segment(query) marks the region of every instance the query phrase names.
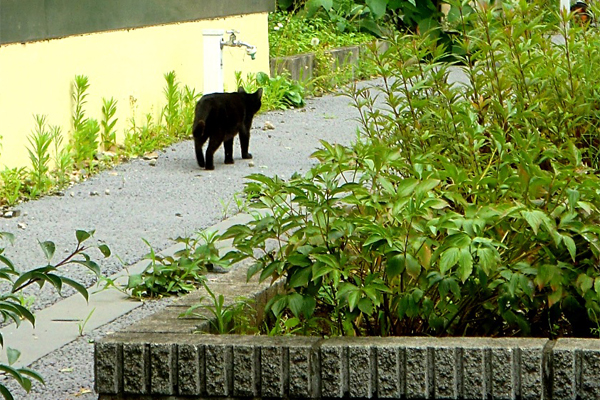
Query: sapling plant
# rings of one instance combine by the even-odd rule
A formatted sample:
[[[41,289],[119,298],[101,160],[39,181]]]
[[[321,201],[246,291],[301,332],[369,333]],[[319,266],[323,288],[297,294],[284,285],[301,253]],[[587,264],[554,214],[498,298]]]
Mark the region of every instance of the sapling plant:
[[[36,285],[41,288],[47,284],[51,286],[60,293],[65,286],[69,286],[73,288],[87,300],[89,296],[88,290],[81,284],[61,274],[60,271],[70,266],[80,266],[88,269],[97,276],[101,275],[100,267],[90,255],[90,250],[95,249],[99,250],[102,256],[109,257],[111,253],[109,247],[103,244],[93,245],[86,243],[92,238],[93,232],[78,230],[76,234],[77,243],[74,250],[61,260],[57,262],[53,261],[56,250],[55,244],[50,241],[40,242],[40,246],[46,258],[46,265],[22,272],[4,255],[4,247],[0,249],[0,279],[9,285],[2,285],[5,289],[0,296],[0,313],[3,322],[13,322],[18,326],[24,322],[35,325],[35,316],[22,302],[22,293],[24,289]],[[44,384],[44,379],[40,374],[28,368],[14,366],[24,349],[14,349],[10,347],[0,331],[0,343],[7,349],[8,363],[0,363],[0,376],[12,379],[26,392],[30,391],[34,381]],[[3,381],[0,385],[0,393],[6,400],[10,400],[14,398],[12,391]],[[11,241],[15,238],[11,233],[1,233],[0,238]]]
[[[93,167],[92,162],[99,145],[99,137],[100,127],[98,123],[95,119],[90,119],[85,116],[85,111],[84,107],[87,102],[86,98],[88,95],[87,91],[90,85],[87,77],[82,75],[76,75],[72,95],[74,103],[74,108],[72,120],[73,130],[72,141],[73,159],[75,163],[82,166]]]
[[[117,100],[111,97],[110,99],[103,99],[102,114],[102,118],[101,123],[102,131],[101,136],[102,146],[104,150],[110,150],[116,147],[116,135],[115,126],[118,120],[115,116],[117,109]]]
[[[28,138],[30,146],[27,148],[31,164],[30,176],[31,180],[30,193],[31,197],[36,197],[47,192],[53,183],[50,177],[50,164],[51,158],[49,149],[52,142],[52,134],[47,125],[45,115],[35,115],[36,124],[35,129]]]

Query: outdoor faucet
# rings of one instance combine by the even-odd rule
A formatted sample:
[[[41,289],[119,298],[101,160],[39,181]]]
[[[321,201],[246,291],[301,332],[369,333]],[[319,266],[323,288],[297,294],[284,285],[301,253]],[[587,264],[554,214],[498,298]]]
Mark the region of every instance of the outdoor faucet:
[[[230,35],[228,40],[221,39],[221,50],[224,46],[239,47],[245,47],[248,54],[254,61],[257,50],[256,46],[251,45],[245,42],[237,40],[236,33],[240,32],[232,29],[225,32]]]

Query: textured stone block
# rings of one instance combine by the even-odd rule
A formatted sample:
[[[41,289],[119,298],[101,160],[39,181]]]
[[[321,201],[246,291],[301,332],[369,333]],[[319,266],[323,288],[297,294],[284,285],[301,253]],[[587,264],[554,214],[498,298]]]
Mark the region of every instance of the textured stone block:
[[[552,355],[553,371],[553,399],[576,400],[576,371],[575,366],[576,358],[574,349],[559,349],[555,348]]]
[[[578,389],[578,398],[582,400],[596,400],[600,399],[600,350],[595,350],[583,349],[577,352],[578,359],[576,363],[576,369],[579,369],[581,377],[581,386],[579,391]]]
[[[375,393],[375,378],[376,374],[375,365],[375,353],[371,346],[366,343],[363,345],[350,345],[348,348],[348,392],[350,398],[363,398],[367,399],[373,397]]]
[[[543,344],[538,347],[524,347],[520,349],[520,398],[523,400],[538,400],[544,398],[543,373]]]
[[[231,392],[233,367],[232,362],[232,347],[228,345],[216,344],[205,344],[205,353],[206,393],[210,396],[229,396]]]
[[[146,343],[123,343],[123,389],[124,393],[139,394],[148,394],[150,381],[150,367],[149,358],[150,354],[149,347]]]
[[[462,397],[466,400],[482,400],[491,397],[491,390],[489,380],[490,376],[487,372],[488,366],[486,362],[485,351],[483,348],[464,348],[462,352]]]
[[[282,346],[262,346],[260,353],[261,387],[261,394],[263,397],[282,398],[286,395],[288,368],[287,349]]]
[[[185,344],[178,344],[178,350],[177,365],[178,391],[180,395],[203,395],[205,382],[203,382],[204,372],[204,347],[201,345]]]
[[[348,360],[347,356],[348,350],[347,346],[341,345],[333,345],[328,342],[324,342],[321,346],[320,352],[321,362],[321,396],[327,398],[342,398],[347,394],[348,370]]]
[[[313,349],[312,345],[308,344],[303,346],[293,346],[289,347],[289,396],[292,398],[305,398],[318,397],[320,385],[318,380],[319,376],[316,372],[319,361],[319,353]]]
[[[407,399],[427,399],[432,397],[433,388],[432,381],[432,366],[431,353],[428,348],[412,346],[406,348],[405,375],[405,395]]]
[[[516,399],[516,390],[518,386],[517,378],[515,369],[517,364],[515,348],[498,347],[496,348],[491,348],[491,392],[493,398],[500,400],[509,400]]]
[[[386,345],[378,345],[374,348],[376,352],[377,380],[376,386],[378,398],[387,398],[396,399],[401,398],[404,394],[404,387],[402,378],[405,374],[404,368],[405,354],[404,349],[398,346]]]
[[[459,387],[462,383],[460,380],[462,357],[462,349],[454,347],[442,347],[432,349],[433,353],[434,375],[433,379],[434,383],[435,398],[448,399],[458,399],[461,391]]]
[[[118,343],[113,343],[95,342],[95,381],[96,391],[101,394],[117,394],[121,392],[122,360],[122,346]]]
[[[259,347],[251,345],[234,345],[232,350],[233,352],[233,395],[237,397],[257,397],[259,394]]]
[[[168,343],[164,344],[150,343],[150,378],[151,386],[150,390],[151,394],[171,395],[175,395],[176,377],[176,366],[177,362],[176,349],[176,345]]]

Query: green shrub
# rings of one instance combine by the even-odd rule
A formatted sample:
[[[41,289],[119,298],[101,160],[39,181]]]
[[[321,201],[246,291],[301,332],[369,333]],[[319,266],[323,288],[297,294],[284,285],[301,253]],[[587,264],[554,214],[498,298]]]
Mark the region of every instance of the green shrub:
[[[157,254],[151,246],[146,242],[150,248],[150,253],[144,257],[151,261],[146,268],[139,274],[130,275],[126,289],[134,297],[158,297],[169,295],[185,294],[199,287],[205,280],[204,273],[215,266],[228,266],[229,263],[220,259],[218,250],[215,245],[218,235],[210,232],[202,232],[193,237],[180,237],[174,240],[184,245],[183,249],[177,252],[172,256],[164,256]]]
[[[536,5],[523,2],[501,10],[484,8],[471,15],[474,30],[466,32],[457,45],[465,49],[460,68],[441,61],[447,54],[431,35],[396,37],[387,53],[375,58],[384,84],[355,88],[348,93],[359,112],[361,138],[350,147],[322,142],[323,148],[313,155],[320,163],[303,176],[296,175],[287,181],[259,174],[251,175],[245,191],[257,212],[254,222],[231,227],[223,236],[232,239],[236,249],[224,256],[228,260],[254,259],[249,275],[260,274],[260,280],[286,277],[285,292],[269,302],[268,309],[275,320],[294,318],[296,332],[332,335],[386,335],[589,336],[600,324],[600,226],[600,190],[597,133],[599,107],[596,82],[600,81],[599,33],[576,25],[566,32],[560,25],[542,23],[547,14]],[[469,81],[465,84],[448,84],[448,74],[461,68]],[[553,44],[552,32],[559,32],[566,44]]]

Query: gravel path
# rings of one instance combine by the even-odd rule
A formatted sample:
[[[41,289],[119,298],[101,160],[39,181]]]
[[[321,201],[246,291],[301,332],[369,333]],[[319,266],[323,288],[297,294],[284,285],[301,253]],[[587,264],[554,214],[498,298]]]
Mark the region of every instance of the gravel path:
[[[250,145],[254,160],[242,160],[238,143],[234,149],[235,165],[224,165],[222,146],[215,155],[215,171],[199,170],[194,157],[192,140],[181,142],[160,152],[155,164],[146,160],[137,159],[100,174],[65,191],[62,196],[51,196],[17,206],[21,213],[17,218],[0,220],[0,230],[12,232],[17,235],[15,244],[7,247],[5,254],[23,271],[46,263],[37,241],[51,240],[56,243],[56,262],[75,247],[75,229],[95,230],[95,239],[108,245],[114,255],[101,262],[102,272],[108,276],[141,259],[150,250],[142,239],[146,239],[155,250],[162,250],[173,244],[172,238],[193,233],[211,226],[235,211],[234,195],[242,191],[246,175],[257,172],[288,177],[295,172],[305,172],[316,162],[308,156],[319,146],[319,140],[348,144],[356,138],[358,111],[349,105],[350,99],[344,96],[330,95],[307,100],[305,109],[264,113],[255,118]],[[46,386],[36,385],[29,395],[17,390],[14,398],[49,400],[80,399],[97,399],[93,390],[93,342],[110,332],[119,330],[165,306],[170,300],[146,301],[143,306],[92,332],[37,361],[30,367],[42,374],[46,380]],[[59,298],[53,291],[45,289],[27,293],[36,295],[35,309],[41,309],[55,303]],[[95,278],[83,269],[72,268],[65,275],[91,286]],[[276,129],[261,130],[269,120]]]

